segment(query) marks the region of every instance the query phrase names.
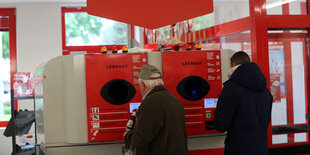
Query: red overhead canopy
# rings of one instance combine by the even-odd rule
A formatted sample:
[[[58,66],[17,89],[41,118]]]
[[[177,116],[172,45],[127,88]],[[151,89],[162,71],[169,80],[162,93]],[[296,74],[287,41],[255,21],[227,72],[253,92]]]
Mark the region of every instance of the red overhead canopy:
[[[214,12],[213,11],[213,0],[87,0],[87,10],[88,14],[110,19],[142,27],[153,29],[168,25],[200,16]]]

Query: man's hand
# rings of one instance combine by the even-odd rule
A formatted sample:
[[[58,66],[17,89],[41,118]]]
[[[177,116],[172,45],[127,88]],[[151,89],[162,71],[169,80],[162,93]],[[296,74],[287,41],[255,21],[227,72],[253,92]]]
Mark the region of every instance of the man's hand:
[[[126,134],[130,131],[132,130],[126,127],[125,131],[123,135],[126,136]]]

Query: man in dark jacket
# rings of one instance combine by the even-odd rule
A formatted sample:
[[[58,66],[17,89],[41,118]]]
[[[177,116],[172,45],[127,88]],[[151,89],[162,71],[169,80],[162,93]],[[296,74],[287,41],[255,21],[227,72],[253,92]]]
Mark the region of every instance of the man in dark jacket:
[[[236,52],[231,58],[231,68],[228,74],[229,74],[230,79],[224,83],[224,87],[219,97],[214,116],[214,126],[218,131],[223,132],[227,131],[227,135],[225,141],[225,155],[268,155],[268,140],[267,129],[269,125],[271,114],[272,102],[273,98],[266,86],[266,81],[265,77],[259,68],[255,63],[251,62],[249,56],[244,52]]]
[[[125,137],[125,144],[128,146],[132,146],[136,148],[136,155],[188,155],[187,146],[187,138],[186,134],[185,121],[184,108],[180,101],[163,86],[162,76],[160,70],[151,65],[141,66],[141,71],[138,76],[140,91],[143,97],[143,101],[139,107],[139,110],[137,114],[137,123],[133,130],[128,131]]]

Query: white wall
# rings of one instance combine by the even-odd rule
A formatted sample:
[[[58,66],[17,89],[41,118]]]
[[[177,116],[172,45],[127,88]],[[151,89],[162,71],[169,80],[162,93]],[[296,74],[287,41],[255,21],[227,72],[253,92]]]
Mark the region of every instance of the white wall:
[[[37,66],[41,63],[46,61],[54,57],[62,54],[62,49],[61,18],[61,8],[57,3],[52,4],[48,3],[49,4],[25,4],[20,7],[17,7],[17,13],[16,17],[17,21],[17,45],[18,53],[17,51],[18,59],[18,71],[28,71],[33,72]]]
[[[11,138],[7,138],[4,136],[3,135],[4,129],[2,128],[0,128],[0,155],[7,155],[11,154],[12,143]]]
[[[61,17],[61,6],[85,6],[85,3],[32,3],[10,4],[3,4],[2,2],[0,8],[16,8],[16,17],[17,51],[17,70],[20,72],[34,72],[37,66],[42,63],[52,58],[62,54],[62,40]],[[2,127],[0,130],[0,155],[7,155],[11,153],[12,144],[11,143],[11,138],[7,138],[2,135],[4,130]],[[28,101],[20,104],[20,108],[27,108],[31,109],[33,104],[32,101]]]

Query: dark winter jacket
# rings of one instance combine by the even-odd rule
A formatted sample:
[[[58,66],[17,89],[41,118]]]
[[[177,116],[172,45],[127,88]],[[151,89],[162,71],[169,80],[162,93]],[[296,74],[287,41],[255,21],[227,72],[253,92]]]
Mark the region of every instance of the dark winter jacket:
[[[221,132],[227,131],[227,136],[225,142],[225,155],[267,155],[268,143],[267,128],[268,128],[271,116],[272,100],[272,96],[266,86],[266,80],[263,74],[259,68],[255,63],[247,63],[238,67],[234,72],[229,80],[224,83],[224,87],[219,97],[213,123],[216,129]]]
[[[136,155],[187,155],[187,139],[186,134],[185,121],[184,108],[180,101],[163,86],[157,86],[152,90],[151,90],[141,104],[139,108],[139,112],[137,114],[137,123],[134,130],[130,130],[125,137],[125,143],[132,146],[136,147]]]

